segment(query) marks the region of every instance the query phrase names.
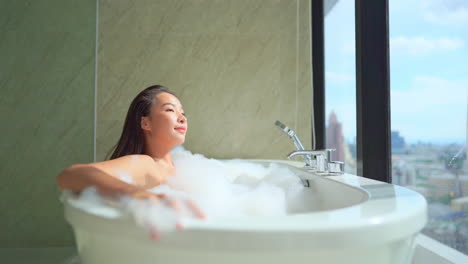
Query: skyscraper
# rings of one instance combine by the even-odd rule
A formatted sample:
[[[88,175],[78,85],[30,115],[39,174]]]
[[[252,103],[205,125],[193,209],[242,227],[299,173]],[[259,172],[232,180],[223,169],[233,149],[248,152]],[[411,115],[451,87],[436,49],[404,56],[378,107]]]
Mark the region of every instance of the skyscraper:
[[[392,153],[397,153],[404,149],[406,144],[405,141],[405,139],[400,135],[399,131],[391,131],[391,143]]]
[[[327,145],[326,143],[327,148],[337,149],[333,155],[333,159],[336,160],[340,161],[344,161],[344,141],[342,131],[342,125],[338,120],[336,115],[334,111],[330,113],[328,125],[326,131],[326,137]]]

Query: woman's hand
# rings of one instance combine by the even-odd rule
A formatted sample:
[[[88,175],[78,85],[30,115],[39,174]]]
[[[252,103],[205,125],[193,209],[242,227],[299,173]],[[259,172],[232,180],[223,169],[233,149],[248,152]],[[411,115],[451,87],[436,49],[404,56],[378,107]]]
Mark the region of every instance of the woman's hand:
[[[184,214],[184,208],[188,210],[191,214],[200,219],[205,219],[206,217],[205,213],[192,200],[186,199],[177,199],[169,196],[165,194],[158,194],[150,192],[146,190],[139,190],[130,194],[131,197],[138,200],[147,200],[156,203],[160,203],[165,206],[173,210],[176,214],[178,219],[176,221],[175,225],[178,230],[182,230],[184,227],[180,221],[180,217]],[[158,240],[160,236],[159,233],[160,233],[155,226],[147,226],[150,230],[150,237],[154,240]]]
[[[158,194],[154,193],[144,190],[140,190],[132,193],[130,195],[132,198],[137,199],[148,200],[156,202],[164,202],[178,213],[182,213],[182,206],[186,206],[190,211],[194,215],[198,218],[202,219],[206,218],[205,213],[191,200],[185,200],[181,201],[185,204],[182,204],[180,200],[174,199],[170,197],[165,194]]]
[[[129,194],[132,198],[137,199],[148,200],[155,201],[159,201],[163,198],[165,198],[165,195],[161,194],[157,194],[144,190],[138,190]]]

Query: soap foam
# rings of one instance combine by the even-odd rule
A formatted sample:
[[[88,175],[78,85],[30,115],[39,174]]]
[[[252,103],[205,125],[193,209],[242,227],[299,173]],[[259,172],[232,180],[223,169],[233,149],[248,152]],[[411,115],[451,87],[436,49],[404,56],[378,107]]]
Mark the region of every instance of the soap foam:
[[[151,230],[164,231],[174,230],[177,222],[183,222],[183,218],[194,217],[187,205],[187,200],[193,200],[211,220],[220,217],[272,216],[282,216],[292,212],[304,211],[306,207],[304,201],[311,192],[306,192],[305,188],[297,175],[287,167],[272,163],[261,164],[242,160],[228,160],[224,161],[207,158],[199,154],[194,154],[181,148],[177,148],[172,151],[172,158],[176,168],[176,174],[168,178],[167,183],[155,187],[147,191],[159,194],[166,194],[169,198],[177,201],[182,207],[182,212],[176,213],[169,205],[169,201],[156,202],[133,199],[124,196],[120,201],[122,208],[134,218],[136,223]],[[96,192],[90,191],[84,191],[79,200],[95,203],[99,203]],[[127,177],[123,180],[128,181]]]

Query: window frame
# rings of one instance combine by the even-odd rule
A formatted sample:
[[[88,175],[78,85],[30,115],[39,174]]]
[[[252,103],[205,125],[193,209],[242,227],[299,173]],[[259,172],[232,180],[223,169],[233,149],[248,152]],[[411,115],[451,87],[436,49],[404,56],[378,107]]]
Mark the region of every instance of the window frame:
[[[388,0],[355,0],[355,12],[356,68],[356,78],[357,162],[357,175],[384,182],[391,183],[391,127],[389,55],[389,5]],[[312,27],[312,48],[313,100],[313,112],[312,116],[313,128],[312,135],[315,136],[314,149],[325,149],[325,121],[324,40],[324,0],[313,0],[311,5]]]

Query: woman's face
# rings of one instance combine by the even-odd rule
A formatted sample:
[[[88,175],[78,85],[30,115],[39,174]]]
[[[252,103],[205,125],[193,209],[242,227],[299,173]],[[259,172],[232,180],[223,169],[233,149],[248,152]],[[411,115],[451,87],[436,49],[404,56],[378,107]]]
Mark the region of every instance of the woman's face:
[[[142,118],[142,127],[145,131],[149,131],[152,138],[159,142],[165,142],[166,144],[177,145],[183,144],[185,140],[185,136],[187,129],[187,120],[185,116],[184,111],[180,102],[176,97],[171,94],[163,92],[156,95],[156,102],[151,108],[149,116]]]

